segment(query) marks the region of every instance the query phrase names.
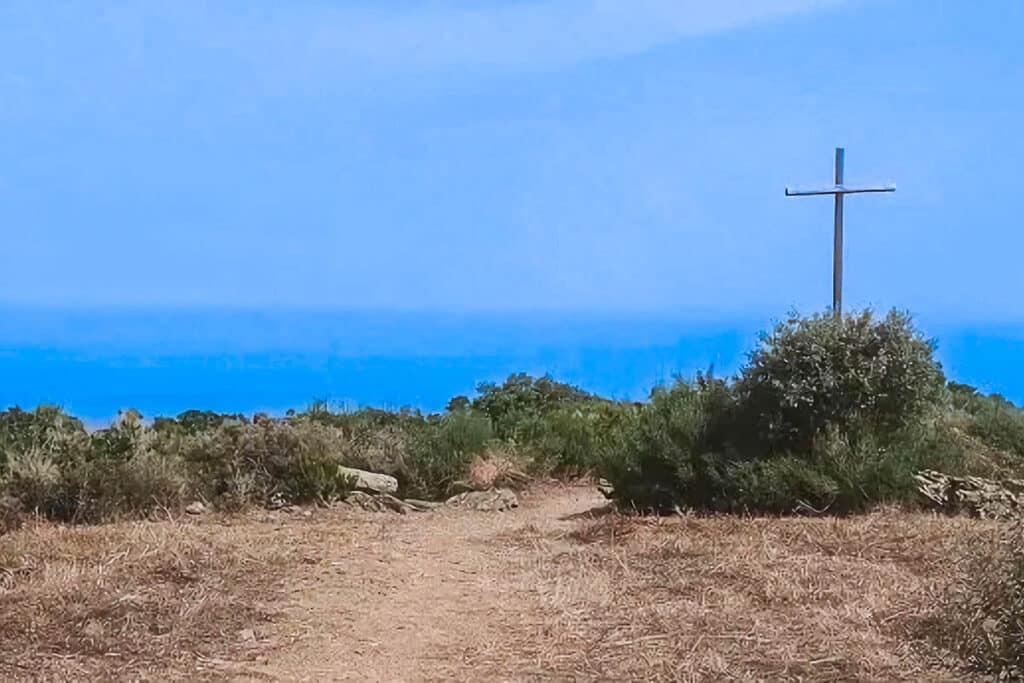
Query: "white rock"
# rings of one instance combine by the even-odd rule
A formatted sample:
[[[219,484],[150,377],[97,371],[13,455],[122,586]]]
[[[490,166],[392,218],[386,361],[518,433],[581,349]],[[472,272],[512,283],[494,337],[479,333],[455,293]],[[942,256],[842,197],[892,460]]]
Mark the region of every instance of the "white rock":
[[[398,482],[396,478],[388,475],[340,466],[338,471],[340,475],[354,479],[354,485],[357,490],[367,491],[386,494],[395,494],[398,489]]]
[[[194,501],[185,507],[185,512],[189,514],[196,515],[202,514],[206,511],[206,507],[202,502],[198,501]]]

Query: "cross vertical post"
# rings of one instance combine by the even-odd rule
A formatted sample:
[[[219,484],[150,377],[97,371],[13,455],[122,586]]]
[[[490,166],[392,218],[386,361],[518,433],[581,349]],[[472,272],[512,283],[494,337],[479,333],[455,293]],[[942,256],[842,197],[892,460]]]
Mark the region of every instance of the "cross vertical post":
[[[842,313],[843,258],[844,239],[843,230],[844,206],[844,195],[837,192],[834,196],[834,242],[833,265],[833,291],[832,308],[836,315],[841,317]],[[835,186],[842,186],[844,181],[844,172],[845,152],[844,148],[840,147],[835,149]]]
[[[794,190],[787,187],[785,192],[786,196],[834,195],[834,233],[833,256],[833,289],[832,308],[837,318],[842,316],[844,225],[844,199],[847,194],[886,192],[894,192],[896,188],[892,185],[872,186],[846,186],[844,177],[845,149],[838,146],[835,151],[835,173],[833,186],[818,189]]]

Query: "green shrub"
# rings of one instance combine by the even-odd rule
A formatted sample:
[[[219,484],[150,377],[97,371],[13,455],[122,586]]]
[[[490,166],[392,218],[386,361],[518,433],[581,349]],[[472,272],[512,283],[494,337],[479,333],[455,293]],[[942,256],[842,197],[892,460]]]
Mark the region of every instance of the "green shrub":
[[[65,475],[53,454],[38,448],[31,449],[9,454],[7,465],[7,491],[20,501],[27,510],[49,516],[64,517],[64,510],[75,508],[74,501],[67,500],[68,492],[65,486]]]
[[[594,400],[593,396],[573,386],[558,382],[547,376],[536,379],[523,373],[510,376],[501,386],[490,383],[483,383],[478,386],[479,396],[470,403],[472,410],[489,417],[493,425],[495,433],[499,438],[522,442],[526,440],[527,435],[522,433],[524,425],[563,406],[583,403]],[[454,399],[449,407],[456,408],[465,404]]]
[[[196,433],[211,430],[227,424],[239,425],[248,422],[244,416],[237,414],[221,414],[209,411],[188,410],[178,415],[174,421],[188,433]]]
[[[339,495],[345,490],[346,483],[336,475],[338,466],[351,464],[352,441],[341,429],[307,419],[276,420],[261,418],[248,423],[226,423],[212,430],[202,431],[186,436],[178,446],[197,494],[219,505],[233,509],[250,504],[263,504],[276,494],[294,502],[324,499]]]
[[[781,456],[765,460],[732,462],[725,465],[725,474],[721,477],[720,494],[716,501],[715,509],[730,512],[763,512],[783,514],[792,513],[802,510],[824,511],[832,508],[840,492],[840,484],[821,468],[810,467],[805,459],[788,456]]]
[[[353,481],[339,472],[339,463],[335,458],[321,454],[306,453],[297,458],[283,475],[282,491],[291,502],[330,502],[340,498],[353,489]]]
[[[39,449],[46,451],[58,464],[66,459],[79,457],[88,447],[88,439],[83,425],[81,421],[66,414],[60,408],[52,406],[41,406],[30,412],[24,411],[16,407],[0,412],[0,467],[13,455]]]
[[[608,439],[614,437],[620,425],[626,418],[626,414],[635,410],[634,405],[601,401],[588,401],[558,407],[544,414],[523,419],[516,428],[522,450],[529,455],[532,470],[537,474],[562,477],[574,477],[588,474],[598,468],[598,456]]]
[[[186,477],[183,463],[176,454],[167,454],[151,449],[144,449],[129,460],[106,471],[116,478],[107,482],[105,486],[96,492],[98,497],[113,491],[119,492],[118,498],[107,515],[122,513],[137,515],[144,514],[155,506],[175,511],[184,505],[190,487]]]
[[[351,431],[351,456],[348,460],[348,465],[357,468],[397,476],[408,469],[411,456],[411,436],[413,429],[407,425],[391,424],[376,425],[367,424]]]
[[[918,425],[879,441],[872,433],[845,434],[833,428],[820,435],[811,450],[805,453],[748,457],[727,443],[722,445],[709,438],[710,427],[722,406],[693,385],[682,385],[659,397],[643,410],[604,459],[601,472],[614,488],[614,496],[623,506],[662,512],[683,508],[721,512],[790,514],[796,512],[825,512],[843,514],[865,510],[880,503],[917,500],[915,474],[924,468],[960,473],[965,453],[958,449],[933,448],[933,431]]]
[[[599,473],[611,483],[621,503],[641,509],[665,511],[681,506],[720,508],[723,491],[722,459],[714,452],[724,446],[723,437],[735,404],[728,387],[724,381],[700,377],[693,383],[678,381],[670,388],[659,387],[653,391],[650,402],[637,411],[623,415],[614,428],[615,436],[601,444]]]
[[[52,429],[54,412],[40,422],[49,426],[35,432],[32,439],[22,441],[29,448],[11,453],[8,463],[6,488],[9,494],[15,496],[26,510],[51,518],[79,522],[96,522],[122,515],[144,515],[155,507],[174,508],[180,507],[187,488],[182,462],[174,454],[166,454],[157,449],[158,435],[154,430],[144,428],[137,413],[128,411],[110,429],[88,436],[72,421],[70,429]]]
[[[965,426],[968,434],[980,440],[987,445],[1024,459],[1024,411],[999,395],[984,396],[972,387],[962,384],[950,383],[949,387],[952,407],[970,417]]]
[[[16,408],[0,413],[0,464],[6,463],[0,476],[8,495],[18,500],[25,510],[58,519],[71,520],[78,515],[88,477],[86,473],[91,455],[91,442],[81,422],[53,406],[41,406],[29,413]]]
[[[799,510],[844,513],[862,510],[880,502],[908,502],[916,499],[915,473],[924,468],[961,473],[971,459],[967,448],[950,437],[941,419],[942,375],[929,343],[919,336],[907,316],[893,312],[880,322],[867,313],[838,318],[828,314],[790,320],[766,335],[735,383],[703,377],[656,391],[634,420],[603,448],[600,472],[613,486],[615,497],[625,506],[664,511],[683,507],[713,511],[790,513]]]
[[[829,428],[892,433],[917,420],[938,402],[944,381],[940,367],[933,357],[933,345],[919,334],[908,315],[894,311],[879,321],[868,312],[837,317],[829,313],[800,318],[795,316],[762,337],[761,343],[742,372],[736,388],[746,424],[741,425],[751,437],[774,452],[808,452],[817,436]]]
[[[918,500],[917,483],[913,476],[924,469],[934,469],[952,473],[961,473],[965,454],[957,448],[944,449],[941,443],[936,443],[936,438],[940,433],[932,422],[909,425],[896,433],[879,435],[871,431],[844,433],[836,428],[831,428],[817,440],[809,458],[804,461],[805,468],[832,482],[834,489],[829,499],[817,498],[812,505],[817,509],[842,514],[864,511],[880,503],[906,503]]]
[[[400,486],[403,494],[414,497],[437,498],[449,494],[453,484],[466,478],[469,466],[475,456],[482,452],[494,435],[489,418],[467,412],[455,412],[423,422],[412,434],[409,445],[410,456],[404,471],[399,474]]]

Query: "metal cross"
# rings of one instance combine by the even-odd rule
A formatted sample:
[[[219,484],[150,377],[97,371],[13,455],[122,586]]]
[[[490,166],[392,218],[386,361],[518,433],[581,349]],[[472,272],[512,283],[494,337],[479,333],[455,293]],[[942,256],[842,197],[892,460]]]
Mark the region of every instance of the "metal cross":
[[[885,192],[892,192],[896,189],[894,185],[872,186],[848,186],[844,184],[844,168],[845,152],[844,148],[835,148],[835,182],[834,186],[817,189],[810,189],[802,190],[786,188],[785,192],[787,196],[834,195],[835,206],[834,211],[833,293],[833,312],[840,317],[842,313],[843,250],[843,228],[844,196],[849,194]]]

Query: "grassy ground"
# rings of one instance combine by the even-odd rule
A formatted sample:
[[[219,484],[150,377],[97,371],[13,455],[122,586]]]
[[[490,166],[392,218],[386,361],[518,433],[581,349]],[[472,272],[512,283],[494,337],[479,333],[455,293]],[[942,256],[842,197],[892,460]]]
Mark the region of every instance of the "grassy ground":
[[[269,512],[69,528],[38,522],[0,538],[0,677],[6,680],[68,679],[481,680],[955,680],[951,660],[926,642],[920,629],[955,570],[953,560],[962,544],[993,531],[991,522],[887,511],[847,518],[628,518],[609,512],[589,487],[551,487],[524,494],[522,508],[510,513],[477,513],[455,510],[405,516],[364,513],[340,508],[302,513]]]
[[[217,678],[215,663],[225,656],[246,659],[255,632],[272,621],[282,600],[284,582],[300,561],[302,548],[324,542],[315,532],[311,535],[300,525],[291,525],[282,533],[281,525],[249,517],[192,523],[191,519],[122,523],[93,527],[66,527],[44,522],[34,523],[0,538],[0,678],[7,680],[71,680],[197,678]]]

